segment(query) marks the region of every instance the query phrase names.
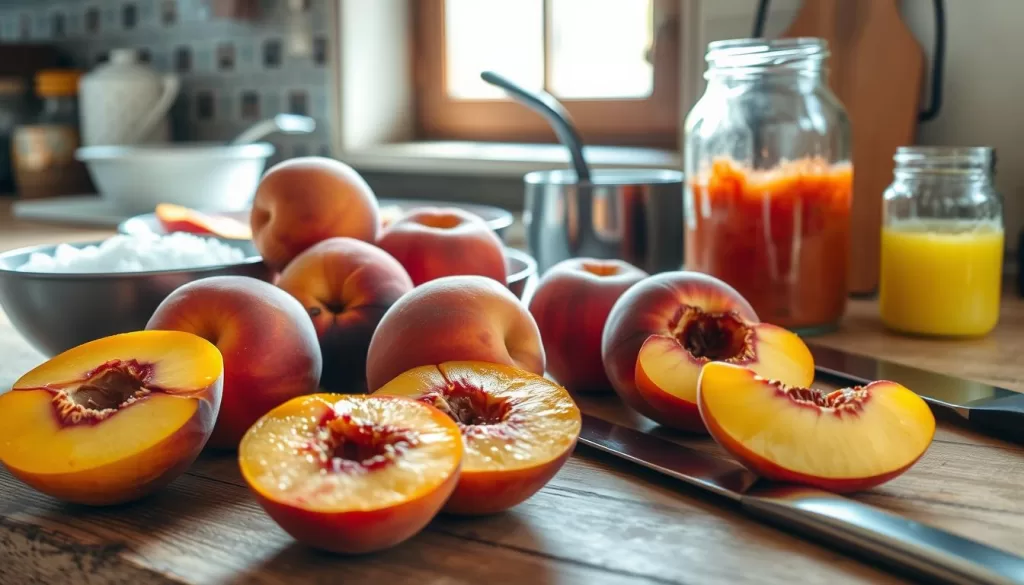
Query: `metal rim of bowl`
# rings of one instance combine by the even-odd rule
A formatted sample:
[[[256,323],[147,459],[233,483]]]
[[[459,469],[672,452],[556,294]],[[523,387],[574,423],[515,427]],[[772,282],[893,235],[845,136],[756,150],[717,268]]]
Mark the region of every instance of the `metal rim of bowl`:
[[[200,266],[189,268],[179,268],[143,271],[107,272],[47,272],[25,271],[7,267],[6,263],[11,257],[23,256],[27,257],[36,252],[52,252],[61,244],[45,244],[41,245],[24,247],[0,253],[0,273],[15,274],[29,277],[62,280],[107,280],[129,278],[140,278],[172,274],[214,272],[234,267],[255,265],[263,263],[262,255],[247,255],[242,261],[233,263]],[[85,242],[69,242],[66,244],[75,247],[98,246],[105,240]],[[230,240],[218,238],[213,238],[226,243]]]
[[[681,171],[668,168],[600,168],[592,170],[591,179],[588,184],[592,186],[628,186],[658,184],[682,184],[684,176]],[[530,185],[545,185],[566,186],[579,185],[576,173],[570,169],[552,169],[529,172],[523,176],[524,183]]]
[[[392,205],[403,207],[454,207],[473,212],[477,210],[486,210],[496,216],[490,219],[483,218],[486,223],[494,230],[506,229],[514,223],[515,219],[513,214],[509,211],[500,207],[476,203],[449,201],[408,199],[400,198],[382,198],[378,200],[381,207]]]
[[[525,252],[514,248],[506,247],[504,250],[506,257],[522,262],[525,265],[523,269],[508,275],[506,279],[507,284],[510,284],[528,279],[531,276],[537,273],[537,264],[535,259]]]
[[[44,244],[19,248],[0,253],[0,273],[16,274],[26,276],[63,280],[105,279],[132,278],[188,272],[212,272],[228,268],[263,263],[263,258],[259,255],[248,255],[243,261],[235,263],[202,266],[198,267],[130,272],[49,272],[24,271],[7,267],[6,263],[11,257],[25,256],[26,258],[35,252],[52,252],[61,244]],[[537,264],[535,259],[527,253],[515,248],[507,247],[503,250],[507,258],[516,260],[524,264],[523,268],[508,275],[506,281],[510,284],[524,280],[537,273]],[[104,241],[72,242],[67,244],[76,247],[97,246]],[[221,241],[227,242],[227,240],[216,238]]]
[[[480,204],[424,200],[383,198],[378,201],[381,207],[392,205],[401,207],[410,206],[424,207],[435,206],[452,206],[462,208],[471,212],[475,210],[487,210],[495,216],[489,219],[483,218],[489,227],[495,231],[507,229],[515,223],[515,216],[509,211],[500,207]],[[120,222],[117,228],[118,232],[125,235],[129,235],[136,232],[126,229],[130,226],[140,222],[144,224],[150,219],[156,220],[155,211],[128,218]]]

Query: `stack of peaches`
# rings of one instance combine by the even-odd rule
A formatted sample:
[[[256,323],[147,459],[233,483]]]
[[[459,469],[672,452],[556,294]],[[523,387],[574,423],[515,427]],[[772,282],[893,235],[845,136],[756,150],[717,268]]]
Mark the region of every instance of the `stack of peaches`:
[[[181,286],[160,305],[144,330],[97,339],[56,356],[23,375],[0,400],[0,459],[14,476],[41,492],[71,502],[101,506],[132,501],[158,490],[187,470],[203,450],[237,451],[242,476],[267,514],[297,540],[330,551],[354,553],[382,550],[414,536],[439,513],[478,515],[504,511],[530,498],[558,472],[578,442],[582,418],[573,394],[615,392],[628,407],[670,428],[710,435],[736,458],[769,478],[807,483],[839,491],[864,489],[888,480],[912,465],[925,452],[936,427],[930,411],[918,396],[891,381],[828,393],[808,388],[814,373],[813,359],[798,335],[761,321],[737,291],[711,276],[683,271],[651,275],[618,260],[568,259],[543,275],[527,308],[507,289],[503,245],[482,219],[456,209],[416,208],[384,223],[373,191],[354,170],[337,161],[307,156],[268,169],[258,188],[250,218],[253,242],[275,275],[272,283],[244,277],[209,277]]]

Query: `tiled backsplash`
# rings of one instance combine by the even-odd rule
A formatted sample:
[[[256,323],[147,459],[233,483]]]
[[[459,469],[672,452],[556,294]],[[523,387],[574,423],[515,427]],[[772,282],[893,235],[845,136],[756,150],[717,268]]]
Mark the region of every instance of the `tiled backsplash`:
[[[105,59],[111,48],[134,47],[156,70],[180,75],[182,90],[172,112],[174,140],[225,141],[261,119],[283,111],[315,117],[319,125],[314,135],[270,137],[278,150],[274,160],[310,154],[330,154],[330,127],[333,116],[330,107],[328,60],[330,25],[328,12],[330,0],[261,0],[259,18],[251,22],[216,18],[208,0],[8,0],[0,4],[0,42],[52,42],[68,55],[76,66],[86,71]]]

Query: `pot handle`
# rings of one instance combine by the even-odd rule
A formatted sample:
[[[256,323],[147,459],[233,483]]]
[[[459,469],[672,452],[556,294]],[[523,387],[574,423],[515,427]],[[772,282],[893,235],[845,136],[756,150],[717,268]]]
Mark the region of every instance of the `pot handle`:
[[[155,126],[166,114],[177,97],[180,90],[180,79],[175,75],[171,74],[163,75],[162,82],[162,92],[158,100],[146,115],[141,118],[135,126],[135,130],[129,143],[136,143],[149,133]]]

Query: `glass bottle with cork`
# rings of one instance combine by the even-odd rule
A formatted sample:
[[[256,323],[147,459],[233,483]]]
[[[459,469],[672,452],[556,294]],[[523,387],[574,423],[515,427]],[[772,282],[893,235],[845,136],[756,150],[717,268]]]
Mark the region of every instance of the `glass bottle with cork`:
[[[750,302],[761,319],[805,335],[834,330],[846,310],[853,170],[851,159],[851,128],[845,109],[827,84],[828,42],[815,37],[777,40],[747,39],[711,42],[707,49],[706,91],[687,116],[685,150],[685,268],[710,274],[731,285]]]
[[[1001,198],[993,184],[995,158],[993,149],[986,147],[940,147],[909,146],[899,148],[894,156],[894,177],[884,196],[879,302],[881,321],[890,330],[915,335],[949,337],[973,337],[988,334],[999,320],[1004,250],[1003,208]]]
[[[50,69],[38,71],[35,81],[36,94],[42,101],[41,110],[34,121],[16,127],[13,137],[12,162],[18,195],[24,198],[33,198],[90,193],[93,189],[87,169],[83,163],[74,158],[80,142],[77,95],[80,72],[76,70],[60,69]]]

